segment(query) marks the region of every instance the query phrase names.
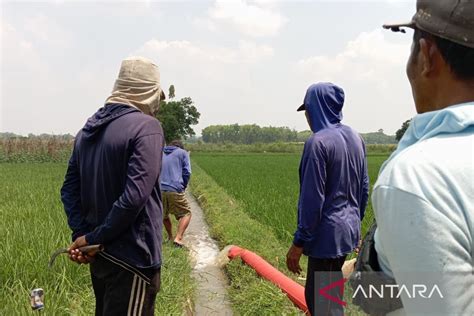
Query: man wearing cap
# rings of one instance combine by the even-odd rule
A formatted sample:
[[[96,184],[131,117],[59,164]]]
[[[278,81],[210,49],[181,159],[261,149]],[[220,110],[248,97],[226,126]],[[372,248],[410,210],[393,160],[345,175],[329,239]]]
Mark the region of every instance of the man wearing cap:
[[[160,74],[157,66],[149,60],[139,57],[131,57],[123,61],[112,93],[105,103],[86,123],[76,136],[74,146],[61,192],[61,196],[72,233],[73,244],[69,247],[70,259],[78,263],[90,263],[91,278],[96,300],[95,315],[153,315],[155,299],[160,287],[161,248],[162,238],[162,207],[159,180],[164,139],[161,125],[154,116],[164,95],[160,86]],[[83,254],[77,248],[100,243],[104,250],[97,254]]]
[[[369,183],[364,142],[358,133],[348,126],[342,124],[342,109],[344,102],[344,93],[342,88],[330,83],[318,83],[310,86],[307,90],[303,105],[297,111],[304,110],[310,127],[314,134],[306,141],[299,169],[300,181],[300,192],[298,206],[298,223],[292,246],[287,253],[287,265],[289,270],[296,273],[302,271],[299,263],[302,253],[308,256],[307,278],[305,289],[306,302],[311,315],[343,315],[343,310],[341,305],[319,294],[319,290],[343,278],[341,269],[347,255],[357,247],[360,239],[360,228],[368,198]],[[341,300],[340,287],[326,293]]]
[[[410,83],[417,112],[396,150],[382,168],[374,189],[372,200],[378,226],[374,238],[379,265],[384,273],[394,278],[399,286],[404,285],[411,290],[414,285],[428,285],[427,296],[434,284],[439,288],[429,300],[401,294],[403,309],[394,310],[391,315],[474,315],[474,276],[473,272],[474,256],[474,0],[444,0],[440,1],[418,1],[416,13],[410,23],[383,26],[396,32],[405,26],[414,29],[413,43],[406,71]]]

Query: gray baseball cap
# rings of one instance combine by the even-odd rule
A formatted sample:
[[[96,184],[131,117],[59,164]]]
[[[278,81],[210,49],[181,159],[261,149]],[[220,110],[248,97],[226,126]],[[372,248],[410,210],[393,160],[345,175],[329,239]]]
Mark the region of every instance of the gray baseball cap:
[[[417,11],[410,22],[398,24],[386,24],[382,27],[397,32],[406,32],[402,27],[407,27],[415,29],[419,29],[431,34],[448,40],[467,47],[474,48],[474,0],[417,0]]]

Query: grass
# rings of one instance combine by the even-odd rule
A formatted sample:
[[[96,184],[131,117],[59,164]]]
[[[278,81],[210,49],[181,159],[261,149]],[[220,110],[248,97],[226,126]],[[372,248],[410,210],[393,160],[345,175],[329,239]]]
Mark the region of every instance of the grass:
[[[193,163],[193,175],[191,179],[191,185],[192,193],[196,196],[202,207],[210,227],[210,233],[219,243],[221,248],[229,244],[233,244],[250,249],[263,257],[279,269],[288,273],[285,266],[286,245],[282,244],[276,236],[271,228],[251,218],[242,206],[197,165]],[[233,260],[225,268],[230,281],[229,297],[236,313],[242,315],[297,315],[302,314],[287,298],[280,290],[268,282],[263,280],[257,276],[254,270],[243,264],[238,260]]]
[[[65,172],[65,163],[51,163],[37,164],[19,163],[11,164],[0,164],[0,182],[2,186],[0,193],[0,232],[2,249],[0,255],[0,315],[26,315],[33,314],[29,305],[29,294],[32,289],[39,287],[45,289],[45,315],[92,315],[94,311],[94,298],[91,285],[88,267],[74,264],[68,261],[66,256],[58,258],[52,270],[48,269],[47,265],[50,255],[55,249],[67,246],[70,242],[70,234],[60,199],[59,192]],[[162,286],[156,302],[156,314],[161,315],[182,315],[184,310],[192,305],[194,283],[190,277],[190,268],[187,253],[164,243],[164,264],[162,270]]]
[[[212,236],[220,242],[221,247],[232,243],[254,251],[285,274],[295,278],[286,268],[285,256],[292,239],[292,235],[296,226],[296,212],[298,193],[298,176],[299,154],[205,153],[192,153],[193,175],[191,182],[192,191],[198,199],[203,208],[210,226]],[[270,283],[259,278],[254,271],[237,260],[230,263],[226,268],[231,283],[230,296],[235,310],[241,315],[283,315],[300,313],[286,297],[282,296],[282,292]],[[372,154],[368,156],[369,172],[372,186],[375,182],[380,166],[388,156],[387,154]],[[371,204],[369,204],[363,224],[364,232],[372,222],[373,216]],[[346,310],[346,315],[364,315],[354,306],[349,304]],[[306,268],[306,260],[302,259],[302,264],[304,272]],[[346,295],[346,301],[350,301]]]
[[[195,153],[191,156],[196,163],[233,197],[241,203],[247,213],[254,219],[270,227],[281,241],[291,242],[296,225],[296,210],[299,191],[298,169],[300,158],[300,154],[221,154]],[[374,183],[381,165],[388,155],[372,155],[368,156],[369,174],[372,184]],[[371,203],[369,203],[363,225],[363,233],[373,221],[373,213]]]
[[[199,142],[195,143],[190,143],[186,144],[186,149],[192,152],[215,153],[226,153],[224,154],[233,153],[293,153],[300,154],[303,149],[303,142],[286,142],[264,143],[245,144],[225,143],[208,143]],[[395,149],[396,145],[392,144],[367,144],[366,146],[367,150],[373,154],[383,154],[388,155]]]
[[[47,139],[35,138],[0,138],[0,163],[9,162],[21,163],[28,162],[64,162],[69,159],[73,145],[73,141],[59,137],[53,136]]]

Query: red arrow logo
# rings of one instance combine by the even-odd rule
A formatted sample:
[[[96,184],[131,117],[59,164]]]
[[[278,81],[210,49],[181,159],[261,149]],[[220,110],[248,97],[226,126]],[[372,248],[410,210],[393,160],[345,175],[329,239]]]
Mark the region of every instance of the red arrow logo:
[[[332,283],[325,287],[319,290],[319,294],[332,301],[345,307],[348,304],[344,301],[343,301],[336,297],[331,296],[326,292],[336,287],[340,287],[340,294],[342,298],[344,291],[344,283],[348,281],[349,280],[344,278],[342,279]]]

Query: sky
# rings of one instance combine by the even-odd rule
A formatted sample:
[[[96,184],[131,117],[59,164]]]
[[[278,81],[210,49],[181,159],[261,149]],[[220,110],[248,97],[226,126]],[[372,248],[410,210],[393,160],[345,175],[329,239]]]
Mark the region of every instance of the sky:
[[[276,1],[269,0],[161,1],[10,1],[0,2],[1,13],[0,28],[0,132],[11,132],[24,135],[31,133],[75,134],[95,111],[101,107],[110,93],[122,59],[131,56],[143,56],[151,59],[160,67],[162,86],[166,92],[172,83],[176,89],[176,98],[191,96],[202,117],[194,130],[198,133],[207,126],[218,124],[257,124],[261,126],[285,126],[298,130],[308,129],[304,114],[296,111],[309,85],[316,82],[332,82],[342,87],[346,94],[343,122],[360,132],[372,132],[381,129],[393,135],[403,122],[416,114],[405,67],[410,50],[412,34],[393,33],[382,29],[384,23],[409,21],[415,10],[415,0],[339,1]]]

